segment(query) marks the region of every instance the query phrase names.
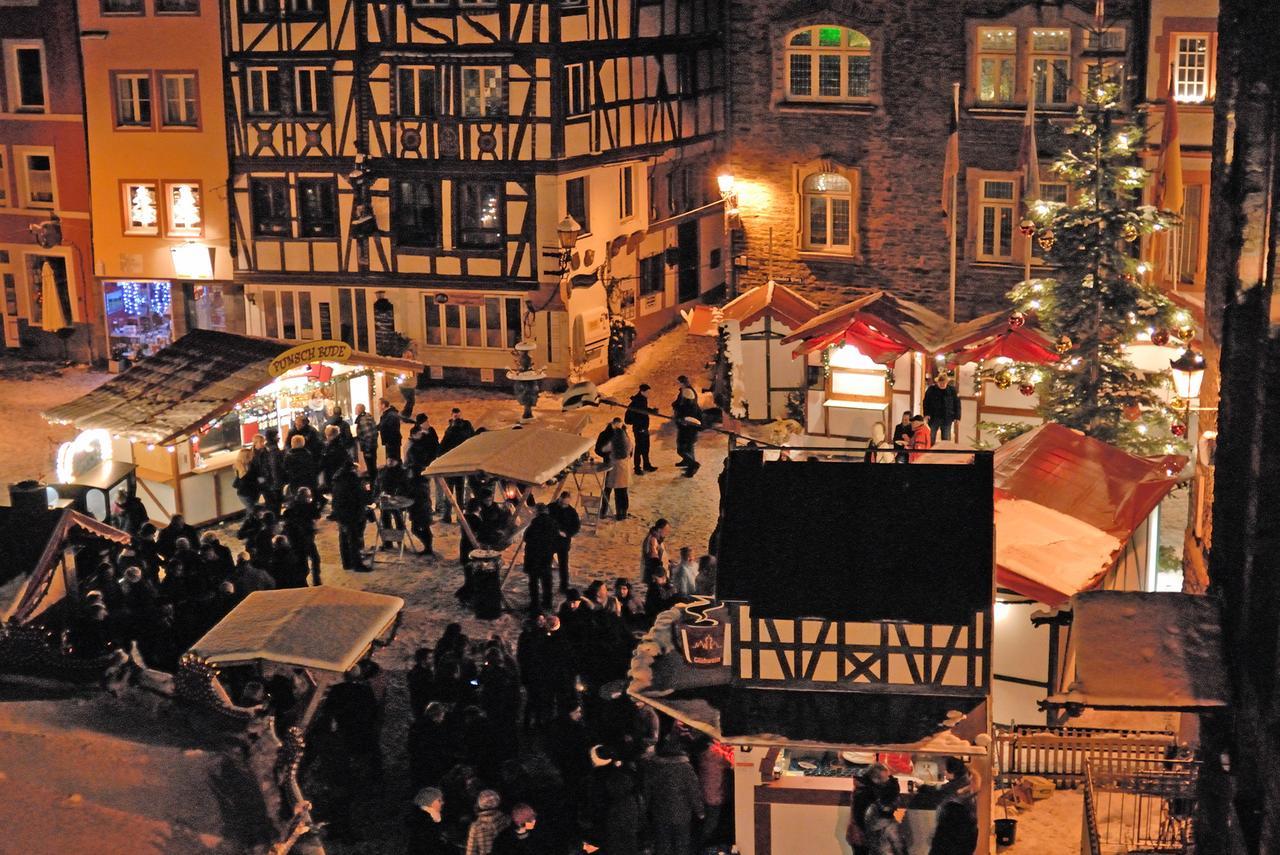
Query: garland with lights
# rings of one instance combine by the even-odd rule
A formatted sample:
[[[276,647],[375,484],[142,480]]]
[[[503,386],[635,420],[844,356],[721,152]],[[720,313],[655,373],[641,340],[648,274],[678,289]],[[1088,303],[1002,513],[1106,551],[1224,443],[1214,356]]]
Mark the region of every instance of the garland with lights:
[[[1136,163],[1144,131],[1119,109],[1120,85],[1108,82],[1085,89],[1084,102],[1068,132],[1074,140],[1051,169],[1069,185],[1068,203],[1030,202],[1023,228],[1032,230],[1057,275],[1022,281],[1008,294],[1015,307],[1009,325],[1018,327],[1031,314],[1056,345],[1061,359],[1046,366],[1010,365],[996,372],[997,385],[1017,384],[1024,394],[1039,394],[1038,415],[1139,455],[1166,453],[1180,444],[1173,426],[1178,418],[1162,393],[1170,385],[1168,372],[1144,375],[1134,367],[1125,350],[1145,332],[1167,340],[1169,330],[1184,340],[1195,332],[1177,325],[1178,312],[1163,294],[1142,280],[1148,266],[1135,255],[1136,239],[1176,224],[1175,214],[1138,203],[1148,173]]]

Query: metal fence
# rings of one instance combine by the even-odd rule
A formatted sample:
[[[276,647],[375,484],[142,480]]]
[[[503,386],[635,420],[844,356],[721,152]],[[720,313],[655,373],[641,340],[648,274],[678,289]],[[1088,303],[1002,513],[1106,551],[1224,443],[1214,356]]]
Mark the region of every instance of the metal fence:
[[[997,787],[1008,787],[1023,775],[1036,775],[1052,781],[1060,788],[1074,788],[1084,784],[1085,762],[1089,759],[1115,763],[1165,759],[1176,742],[1175,734],[1163,731],[1121,730],[1075,727],[1053,727],[1030,725],[1016,725],[1008,727],[997,727],[994,742]]]
[[[1200,764],[1196,761],[1178,760],[1142,761],[1102,761],[1090,759],[1085,762],[1083,855],[1194,855],[1193,820],[1197,805],[1196,792]]]

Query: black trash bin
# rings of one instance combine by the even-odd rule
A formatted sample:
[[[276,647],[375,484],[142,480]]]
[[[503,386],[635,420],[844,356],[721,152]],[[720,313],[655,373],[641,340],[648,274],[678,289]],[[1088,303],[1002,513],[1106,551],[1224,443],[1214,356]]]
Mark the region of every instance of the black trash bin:
[[[998,846],[1010,846],[1014,844],[1016,839],[1016,835],[1017,819],[1004,818],[1006,819],[995,819],[995,832],[996,842]]]

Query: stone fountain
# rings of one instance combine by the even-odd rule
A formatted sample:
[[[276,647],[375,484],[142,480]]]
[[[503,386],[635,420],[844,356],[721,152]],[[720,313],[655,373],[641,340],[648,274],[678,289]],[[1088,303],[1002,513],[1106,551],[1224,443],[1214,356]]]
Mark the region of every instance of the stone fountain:
[[[546,370],[533,368],[532,352],[537,348],[536,342],[526,339],[515,344],[513,352],[516,360],[516,367],[506,372],[506,376],[513,384],[516,399],[524,408],[520,421],[527,422],[534,420],[533,407],[537,402],[541,382],[546,376]]]

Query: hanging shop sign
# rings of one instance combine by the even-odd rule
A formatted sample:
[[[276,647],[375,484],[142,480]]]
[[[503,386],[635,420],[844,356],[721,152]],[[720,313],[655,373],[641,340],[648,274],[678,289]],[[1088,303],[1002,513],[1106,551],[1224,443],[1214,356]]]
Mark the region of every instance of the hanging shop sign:
[[[342,341],[332,340],[319,340],[297,346],[285,351],[271,361],[268,366],[268,375],[274,378],[278,377],[299,366],[321,362],[347,363],[351,358],[353,352],[351,346]]]

